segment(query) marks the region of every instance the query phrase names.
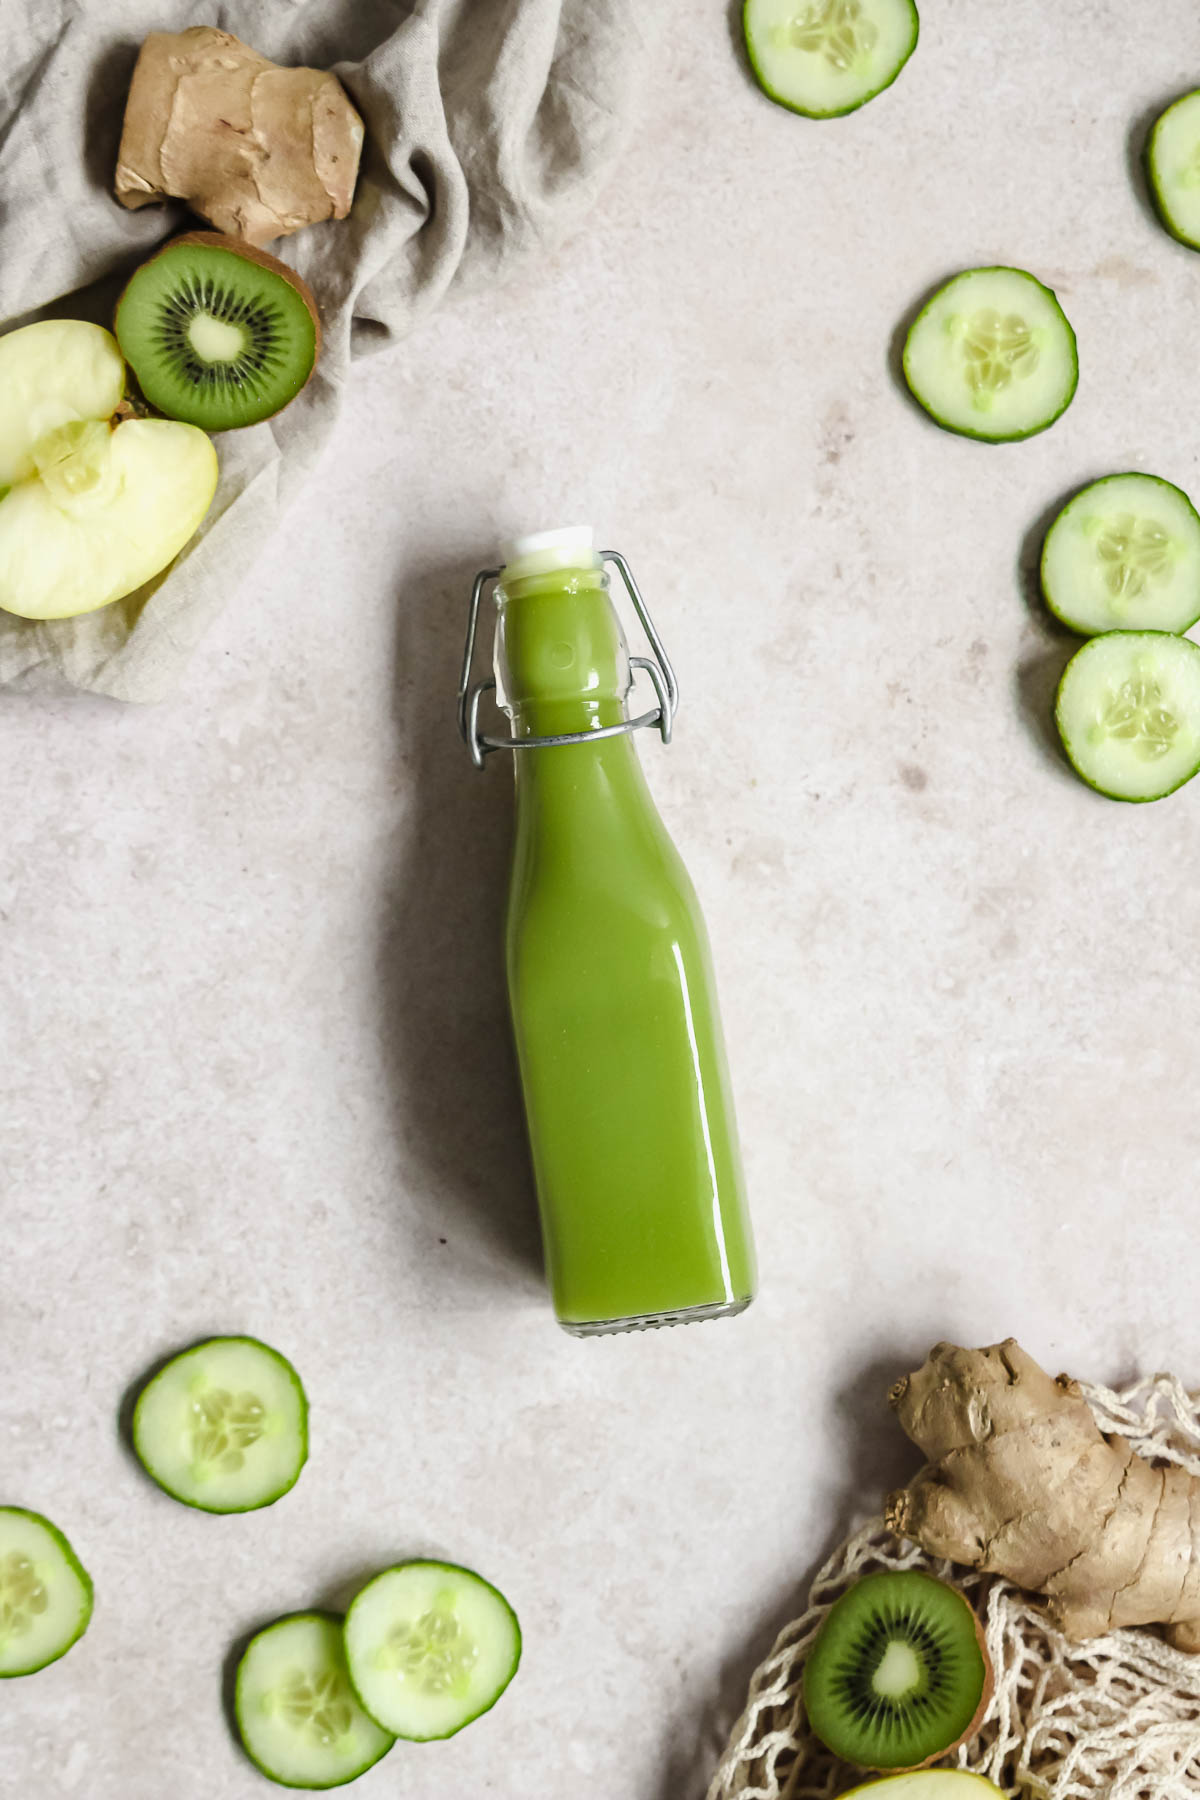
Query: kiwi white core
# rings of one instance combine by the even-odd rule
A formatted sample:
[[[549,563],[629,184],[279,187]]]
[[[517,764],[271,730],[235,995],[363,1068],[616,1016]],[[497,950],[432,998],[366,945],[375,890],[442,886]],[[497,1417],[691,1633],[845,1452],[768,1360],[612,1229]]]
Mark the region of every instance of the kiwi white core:
[[[187,338],[190,346],[199,358],[208,363],[228,363],[236,361],[250,346],[248,335],[241,326],[201,311],[193,317],[187,327]]]
[[[910,1644],[901,1639],[893,1639],[889,1643],[872,1677],[872,1685],[875,1691],[884,1697],[897,1698],[915,1690],[920,1684],[922,1672],[921,1664]]]

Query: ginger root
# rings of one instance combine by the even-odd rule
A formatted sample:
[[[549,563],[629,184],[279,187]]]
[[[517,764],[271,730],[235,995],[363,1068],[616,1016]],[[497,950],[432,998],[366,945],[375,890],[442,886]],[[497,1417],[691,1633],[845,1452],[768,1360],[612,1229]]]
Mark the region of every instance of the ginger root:
[[[1078,1642],[1118,1627],[1163,1624],[1176,1648],[1200,1652],[1200,1481],[1175,1466],[1157,1467],[1135,1454],[1125,1439],[1102,1435],[1077,1384],[1065,1375],[1053,1380],[1011,1339],[987,1349],[971,1350],[944,1343],[935,1346],[923,1367],[894,1386],[889,1398],[906,1433],[928,1458],[928,1465],[909,1485],[888,1497],[885,1519],[895,1534],[914,1540],[929,1554],[1002,1575],[1018,1586],[1048,1596],[1050,1618],[1067,1637]]]
[[[133,209],[169,196],[181,199],[221,231],[257,246],[325,219],[346,217],[353,197],[363,136],[363,123],[336,77],[326,71],[279,67],[226,32],[203,25],[176,34],[154,33],[146,38],[134,69],[118,156],[115,191],[121,204]]]

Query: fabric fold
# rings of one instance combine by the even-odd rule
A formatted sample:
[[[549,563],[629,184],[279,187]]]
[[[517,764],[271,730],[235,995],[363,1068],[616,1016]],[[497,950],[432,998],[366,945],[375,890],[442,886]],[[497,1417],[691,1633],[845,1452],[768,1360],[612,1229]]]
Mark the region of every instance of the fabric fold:
[[[349,218],[312,228],[269,246],[301,272],[317,296],[325,331],[321,362],[305,393],[274,421],[216,439],[222,467],[216,500],[200,532],[167,574],[115,606],[72,620],[29,622],[0,613],[0,690],[87,690],[134,702],[154,702],[172,693],[205,632],[245,582],[276,521],[304,485],[331,438],[352,364],[403,339],[454,286],[504,276],[512,263],[561,240],[592,203],[619,153],[635,107],[648,21],[633,0],[358,0],[283,8],[272,0],[222,6],[219,24],[277,62],[333,67],[365,120],[367,135],[357,195]],[[0,13],[0,317],[10,322],[44,306],[71,317],[61,297],[98,281],[96,292],[80,296],[77,315],[108,323],[119,281],[181,222],[178,207],[123,210],[110,192],[128,82],[141,40],[150,30],[179,30],[196,21],[181,0],[113,0],[101,10],[68,1],[10,0]],[[356,59],[332,61],[347,46]]]

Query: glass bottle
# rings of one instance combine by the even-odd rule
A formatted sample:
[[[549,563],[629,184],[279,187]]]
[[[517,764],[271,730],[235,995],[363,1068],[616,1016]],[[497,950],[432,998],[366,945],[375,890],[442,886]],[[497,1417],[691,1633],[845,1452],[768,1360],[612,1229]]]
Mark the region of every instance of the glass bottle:
[[[579,1336],[734,1315],[753,1298],[756,1266],[707,933],[692,884],[648,790],[631,733],[653,723],[668,741],[676,699],[674,675],[623,557],[596,553],[590,528],[571,528],[519,539],[508,548],[504,565],[476,579],[460,700],[460,722],[477,765],[492,748],[515,751],[516,825],[506,933],[508,987],[551,1290],[559,1323]],[[632,660],[653,679],[660,705],[635,721],[627,716],[632,661],[608,589],[607,562],[618,566],[657,656]],[[475,628],[484,586],[496,576],[495,681],[470,685]],[[512,726],[509,739],[479,736],[481,696],[492,687]]]

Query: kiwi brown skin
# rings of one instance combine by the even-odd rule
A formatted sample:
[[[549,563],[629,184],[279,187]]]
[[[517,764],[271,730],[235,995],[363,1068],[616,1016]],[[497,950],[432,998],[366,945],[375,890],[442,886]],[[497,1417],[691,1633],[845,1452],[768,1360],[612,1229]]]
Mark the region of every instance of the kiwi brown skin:
[[[844,1756],[841,1751],[834,1751],[850,1766],[873,1774],[900,1775],[931,1767],[951,1755],[975,1737],[984,1722],[995,1691],[995,1673],[982,1624],[977,1613],[960,1589],[925,1572],[928,1580],[937,1582],[954,1594],[966,1608],[970,1616],[982,1662],[983,1680],[979,1701],[970,1720],[958,1737],[919,1762],[901,1765],[882,1765]]]
[[[303,384],[271,413],[263,417],[272,417],[292,403],[309,383],[318,363],[322,345],[322,328],[317,302],[307,283],[282,260],[233,236],[211,231],[194,231],[172,238],[157,251],[150,263],[166,252],[181,246],[200,246],[227,251],[282,277],[299,295],[312,317],[315,333],[313,363]],[[118,310],[124,295],[124,288],[117,302]]]

